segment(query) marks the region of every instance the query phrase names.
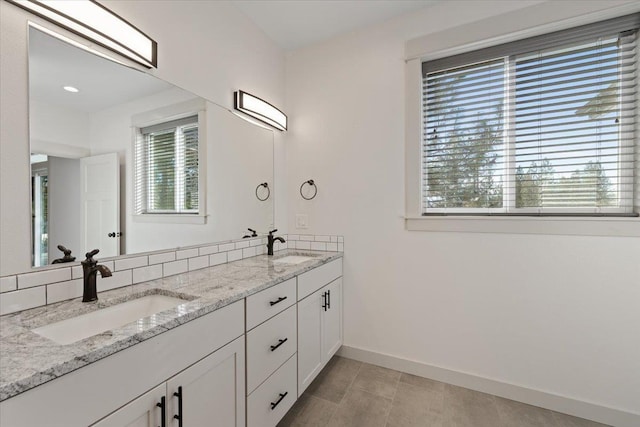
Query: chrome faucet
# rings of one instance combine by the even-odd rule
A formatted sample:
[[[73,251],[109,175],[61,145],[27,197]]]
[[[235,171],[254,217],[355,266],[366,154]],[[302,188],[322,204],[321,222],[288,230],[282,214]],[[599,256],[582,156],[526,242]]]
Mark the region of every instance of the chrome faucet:
[[[274,238],[273,233],[277,232],[277,229],[273,229],[275,230],[270,231],[268,235],[267,252],[267,253],[270,257],[274,255],[273,251],[274,243],[276,240],[282,243],[285,243],[285,239],[281,237],[275,237]]]
[[[81,262],[83,269],[83,302],[87,302],[94,301],[98,299],[97,295],[96,280],[97,273],[100,271],[101,277],[109,277],[113,274],[106,266],[97,264],[97,260],[93,260],[93,256],[100,252],[97,248],[92,251],[86,253],[86,259]]]

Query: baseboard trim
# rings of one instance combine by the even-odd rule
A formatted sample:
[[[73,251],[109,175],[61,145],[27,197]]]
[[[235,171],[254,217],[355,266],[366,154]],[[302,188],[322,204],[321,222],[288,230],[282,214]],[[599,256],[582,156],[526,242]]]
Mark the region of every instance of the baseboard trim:
[[[467,373],[452,370],[405,359],[360,348],[343,345],[338,351],[337,355],[364,362],[416,375],[494,395],[583,418],[618,427],[635,427],[640,426],[640,414],[633,413],[571,398],[494,380]]]

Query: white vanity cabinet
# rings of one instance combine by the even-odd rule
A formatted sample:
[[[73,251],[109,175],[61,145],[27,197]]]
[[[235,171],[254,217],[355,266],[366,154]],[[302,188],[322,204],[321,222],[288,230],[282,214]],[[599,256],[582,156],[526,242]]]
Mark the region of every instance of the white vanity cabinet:
[[[239,338],[176,375],[164,383],[141,396],[97,423],[92,427],[141,427],[180,426],[189,427],[226,426],[245,427],[244,397],[244,338]]]
[[[298,278],[298,346],[298,395],[299,397],[340,347],[342,342],[342,260],[338,259],[301,275]]]

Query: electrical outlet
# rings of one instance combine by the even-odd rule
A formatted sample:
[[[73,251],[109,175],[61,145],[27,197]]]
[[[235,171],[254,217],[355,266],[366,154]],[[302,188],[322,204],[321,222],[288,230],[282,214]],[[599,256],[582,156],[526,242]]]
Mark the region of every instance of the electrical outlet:
[[[307,214],[296,214],[296,228],[299,229],[306,229],[309,227],[308,216]]]

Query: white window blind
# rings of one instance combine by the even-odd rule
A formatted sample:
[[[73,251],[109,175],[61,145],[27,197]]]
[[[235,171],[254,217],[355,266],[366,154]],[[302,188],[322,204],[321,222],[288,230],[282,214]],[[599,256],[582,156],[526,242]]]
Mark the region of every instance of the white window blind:
[[[135,205],[137,214],[199,214],[199,199],[198,184],[199,170],[198,163],[199,159],[198,116],[193,116],[186,118],[172,121],[151,126],[140,129],[140,134],[136,142],[135,153]]]
[[[636,150],[636,30],[640,25],[638,14],[443,59],[423,63],[423,109],[422,214],[634,215],[634,178],[637,173]]]

